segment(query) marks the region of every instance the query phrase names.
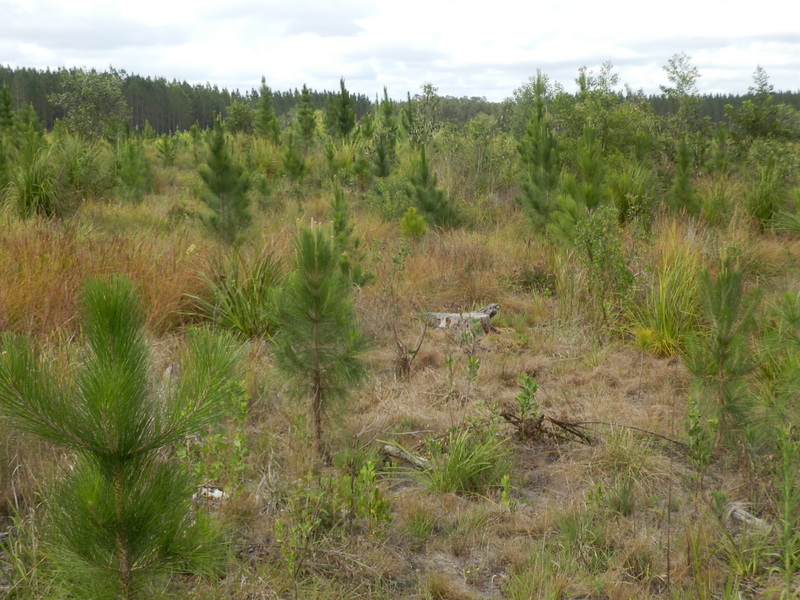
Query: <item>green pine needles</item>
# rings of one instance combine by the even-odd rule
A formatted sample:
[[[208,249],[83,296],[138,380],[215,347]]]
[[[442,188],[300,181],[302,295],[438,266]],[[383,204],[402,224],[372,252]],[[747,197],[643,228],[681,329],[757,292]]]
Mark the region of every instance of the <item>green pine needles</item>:
[[[61,378],[25,339],[3,335],[0,357],[0,413],[21,429],[73,452],[73,467],[60,479],[48,502],[49,554],[69,598],[123,599],[154,597],[150,585],[161,572],[213,571],[218,562],[221,538],[200,514],[191,514],[192,482],[177,462],[165,460],[165,449],[220,418],[225,399],[236,390],[238,354],[228,338],[197,331],[190,338],[178,383],[157,392],[150,377],[148,352],[139,300],[128,281],[119,278],[92,280],[85,285],[83,299],[83,330],[88,349],[74,376]]]
[[[430,225],[434,227],[447,228],[455,227],[459,223],[460,219],[456,208],[448,198],[443,190],[438,187],[438,180],[436,174],[431,168],[427,158],[424,144],[420,149],[420,158],[415,164],[415,171],[412,181],[416,203],[419,211]]]
[[[207,162],[199,167],[199,173],[206,187],[201,196],[204,203],[212,210],[212,214],[204,219],[206,225],[227,243],[233,243],[237,241],[243,229],[249,226],[251,218],[249,210],[250,200],[247,194],[250,187],[250,177],[243,167],[234,162],[227,144],[221,123],[217,121],[209,142]]]
[[[302,229],[294,240],[295,268],[286,281],[278,308],[278,333],[275,339],[275,359],[277,368],[294,384],[293,388],[299,396],[310,399],[310,409],[314,430],[314,444],[317,455],[327,462],[330,456],[323,442],[323,415],[333,402],[344,400],[350,389],[364,377],[365,369],[362,358],[366,348],[366,339],[355,324],[351,296],[352,287],[350,279],[340,270],[338,253],[334,244],[321,229]]]

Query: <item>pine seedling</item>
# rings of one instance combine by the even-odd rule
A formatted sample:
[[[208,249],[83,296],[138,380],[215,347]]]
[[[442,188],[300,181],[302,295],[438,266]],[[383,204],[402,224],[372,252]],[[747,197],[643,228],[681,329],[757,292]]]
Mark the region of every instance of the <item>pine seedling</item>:
[[[366,348],[366,339],[357,327],[354,319],[350,280],[341,271],[335,246],[321,229],[301,229],[294,241],[294,270],[284,285],[283,297],[277,309],[278,332],[275,338],[275,359],[277,368],[294,384],[293,388],[299,396],[309,399],[314,432],[314,446],[318,457],[328,462],[329,454],[323,443],[323,415],[335,402],[344,400],[353,386],[363,378],[365,370],[362,358]]]
[[[399,226],[401,235],[406,238],[417,239],[424,237],[427,232],[427,228],[425,224],[425,220],[418,214],[416,208],[412,206],[408,208],[405,214],[402,218]]]
[[[206,519],[191,513],[192,482],[178,463],[165,459],[165,450],[221,417],[225,398],[236,391],[238,355],[228,338],[196,331],[190,338],[189,349],[182,362],[184,374],[175,385],[158,392],[150,381],[147,344],[143,327],[144,316],[130,282],[121,278],[90,280],[84,287],[82,323],[88,349],[74,377],[60,378],[25,339],[4,335],[0,357],[0,413],[18,428],[64,448],[74,454],[73,466],[63,476],[47,502],[49,525],[49,552],[68,598],[133,600],[154,597],[149,585],[163,572],[214,571],[220,557],[219,537]]]
[[[454,227],[459,223],[459,217],[455,207],[446,196],[444,191],[437,186],[437,176],[430,166],[424,145],[420,150],[420,157],[415,166],[415,173],[412,179],[417,207],[428,223],[433,226],[443,228]]]
[[[143,146],[133,140],[126,140],[119,143],[117,149],[116,171],[119,194],[124,198],[132,202],[141,202],[146,194],[153,190],[153,177],[151,165],[145,154]]]
[[[707,334],[687,337],[685,360],[687,367],[694,378],[699,393],[709,400],[709,406],[714,407],[713,418],[718,419],[718,442],[721,437],[732,443],[732,436],[743,431],[747,410],[746,376],[756,367],[749,346],[749,335],[754,325],[753,315],[757,305],[758,296],[745,294],[743,273],[732,258],[727,258],[722,264],[715,278],[706,272],[701,279],[701,294],[704,302],[705,314],[709,327]]]
[[[250,199],[247,195],[250,185],[249,174],[233,161],[227,144],[222,126],[219,120],[215,124],[214,131],[209,142],[207,163],[200,166],[199,173],[206,187],[201,196],[202,201],[212,210],[212,214],[204,219],[206,225],[227,243],[234,243],[250,223],[251,217],[249,210]]]

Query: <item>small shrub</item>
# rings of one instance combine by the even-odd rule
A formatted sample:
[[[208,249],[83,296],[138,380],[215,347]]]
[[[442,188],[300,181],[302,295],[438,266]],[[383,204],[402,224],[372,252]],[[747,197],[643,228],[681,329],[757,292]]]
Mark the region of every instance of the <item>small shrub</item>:
[[[407,238],[416,239],[423,237],[427,232],[427,228],[425,224],[425,220],[418,214],[416,208],[412,206],[408,208],[408,209],[400,222],[400,234]]]

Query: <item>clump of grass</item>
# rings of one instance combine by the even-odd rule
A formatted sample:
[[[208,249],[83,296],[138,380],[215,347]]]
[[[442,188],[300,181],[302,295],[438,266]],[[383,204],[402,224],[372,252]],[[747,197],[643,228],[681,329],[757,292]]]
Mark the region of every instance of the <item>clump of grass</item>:
[[[654,267],[648,273],[649,282],[645,285],[644,298],[631,309],[631,328],[638,345],[661,356],[670,356],[676,354],[682,346],[686,335],[697,327],[699,316],[699,291],[698,282],[702,264],[700,250],[690,239],[688,242],[674,220],[665,230],[661,241],[660,254]]]
[[[207,319],[222,327],[233,331],[245,337],[261,337],[269,335],[273,332],[275,324],[275,302],[283,275],[280,262],[270,253],[259,253],[251,257],[247,257],[241,253],[235,251],[228,257],[221,259],[214,269],[217,275],[212,277],[207,275],[202,276],[206,291],[202,294],[189,294],[196,307],[189,314]]]
[[[430,439],[426,445],[430,455],[430,467],[416,473],[417,477],[432,491],[439,493],[449,493],[483,495],[490,488],[499,485],[502,478],[509,470],[509,450],[504,440],[498,437],[492,427],[481,431],[470,429],[459,430],[451,428],[445,439]]]
[[[36,215],[48,217],[58,216],[59,210],[60,187],[54,166],[52,149],[43,139],[35,135],[31,135],[25,140],[20,149],[15,163],[9,174],[9,181],[5,193],[7,201],[15,207],[16,211],[21,218],[26,219]]]

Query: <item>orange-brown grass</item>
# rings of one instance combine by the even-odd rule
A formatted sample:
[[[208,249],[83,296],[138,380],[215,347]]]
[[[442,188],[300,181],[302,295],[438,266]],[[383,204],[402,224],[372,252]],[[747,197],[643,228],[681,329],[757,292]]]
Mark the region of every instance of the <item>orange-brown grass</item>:
[[[183,319],[182,310],[188,306],[185,295],[195,284],[198,272],[205,262],[208,250],[191,243],[180,237],[164,238],[149,236],[140,239],[45,221],[35,220],[12,226],[0,239],[0,320],[4,329],[39,336],[53,335],[63,328],[73,329],[77,315],[81,285],[86,278],[101,275],[124,274],[131,278],[140,288],[147,317],[147,327],[156,332],[163,332]]]

